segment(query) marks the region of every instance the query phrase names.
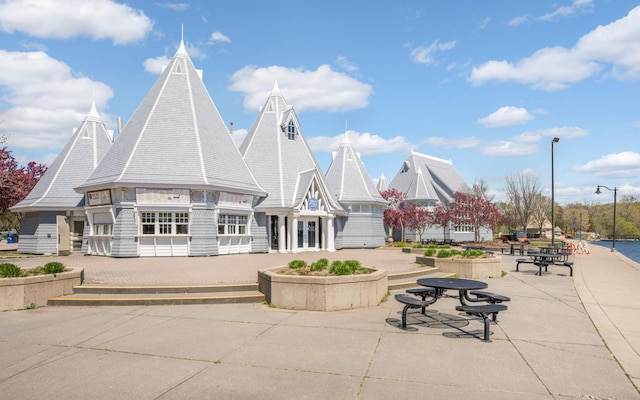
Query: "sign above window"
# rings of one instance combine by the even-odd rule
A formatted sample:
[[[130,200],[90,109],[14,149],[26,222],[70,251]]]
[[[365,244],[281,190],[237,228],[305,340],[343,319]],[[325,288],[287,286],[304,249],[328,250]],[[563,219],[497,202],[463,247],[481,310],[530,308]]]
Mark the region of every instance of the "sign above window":
[[[136,198],[138,204],[190,204],[190,194],[189,189],[172,189],[150,188],[136,188]]]
[[[252,207],[253,197],[252,195],[239,194],[226,192],[220,192],[219,201],[217,205],[225,207],[248,208],[248,209]]]
[[[319,206],[319,202],[317,198],[315,197],[310,197],[308,200],[308,209],[311,211],[318,211]]]
[[[87,202],[89,206],[112,205],[111,193],[109,189],[104,190],[87,192]]]

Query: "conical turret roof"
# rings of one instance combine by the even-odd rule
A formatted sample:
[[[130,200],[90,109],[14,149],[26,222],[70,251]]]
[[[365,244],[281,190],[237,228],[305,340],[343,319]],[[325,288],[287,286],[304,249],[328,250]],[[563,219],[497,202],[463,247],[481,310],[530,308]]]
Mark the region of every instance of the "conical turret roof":
[[[388,204],[380,195],[359,156],[354,150],[349,141],[345,132],[345,139],[333,156],[333,160],[326,174],[326,179],[329,186],[337,196],[338,201],[352,203],[373,203]]]
[[[107,130],[93,103],[90,111],[81,124],[75,131],[65,146],[27,197],[11,209],[15,212],[25,212],[43,210],[67,210],[84,206],[84,195],[76,192],[74,188],[85,181],[103,158],[113,143],[113,133]]]
[[[441,201],[448,202],[452,201],[453,193],[460,191],[465,191],[468,187],[453,165],[451,161],[445,160],[412,151],[392,180],[389,185],[401,192],[406,193],[407,199],[421,202],[432,201]]]
[[[154,85],[133,114],[109,152],[92,175],[78,190],[123,186],[152,187],[197,188],[229,191],[264,196],[265,192],[256,182],[235,145],[227,128],[184,47],[183,41],[179,49]]]
[[[297,116],[292,106],[288,105],[276,82],[270,95],[242,144],[240,149],[245,161],[260,184],[269,194],[257,208],[298,208],[304,200],[304,193],[312,184],[320,191],[329,211],[344,212],[325,182],[325,177],[302,134]]]

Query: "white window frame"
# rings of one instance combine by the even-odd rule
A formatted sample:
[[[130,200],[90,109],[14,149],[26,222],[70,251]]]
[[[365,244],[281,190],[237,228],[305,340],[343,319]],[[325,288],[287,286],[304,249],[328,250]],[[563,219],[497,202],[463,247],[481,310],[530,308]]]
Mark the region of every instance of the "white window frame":
[[[151,236],[155,235],[160,236],[185,236],[189,234],[189,212],[157,211],[142,211],[140,214],[140,236]]]
[[[241,214],[219,214],[218,217],[217,228],[218,226],[218,235],[223,236],[244,236],[249,235],[249,216]]]

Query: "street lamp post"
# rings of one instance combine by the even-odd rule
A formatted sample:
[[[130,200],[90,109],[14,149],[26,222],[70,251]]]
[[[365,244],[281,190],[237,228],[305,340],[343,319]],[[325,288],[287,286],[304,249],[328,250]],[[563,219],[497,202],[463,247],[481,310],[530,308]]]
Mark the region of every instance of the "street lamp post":
[[[614,252],[616,251],[615,244],[616,246],[616,214],[617,192],[617,187],[614,187],[614,189],[611,189],[606,186],[602,185],[598,185],[597,187],[596,194],[600,194],[601,193],[600,189],[601,187],[614,192],[614,198],[613,219],[613,236],[612,247],[611,251]]]
[[[551,225],[552,235],[551,246],[554,247],[555,245],[555,210],[554,187],[554,144],[559,141],[559,137],[553,137],[551,144]]]

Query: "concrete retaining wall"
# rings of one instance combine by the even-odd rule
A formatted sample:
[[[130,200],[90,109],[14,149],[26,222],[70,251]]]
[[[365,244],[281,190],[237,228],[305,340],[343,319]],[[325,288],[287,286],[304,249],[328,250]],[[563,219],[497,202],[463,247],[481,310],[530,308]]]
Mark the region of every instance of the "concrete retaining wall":
[[[321,311],[333,311],[374,306],[380,303],[386,294],[388,285],[388,275],[386,271],[376,270],[370,274],[320,277],[314,276],[283,275],[274,272],[284,267],[282,267],[258,271],[258,281],[259,289],[265,296],[266,301],[274,306],[287,309]]]
[[[18,278],[0,278],[0,311],[25,309],[34,303],[37,307],[46,306],[48,298],[60,296],[73,293],[73,287],[82,283],[83,277],[83,268],[76,268],[69,271],[56,274],[40,275]]]

